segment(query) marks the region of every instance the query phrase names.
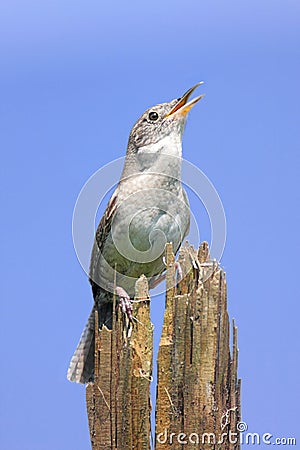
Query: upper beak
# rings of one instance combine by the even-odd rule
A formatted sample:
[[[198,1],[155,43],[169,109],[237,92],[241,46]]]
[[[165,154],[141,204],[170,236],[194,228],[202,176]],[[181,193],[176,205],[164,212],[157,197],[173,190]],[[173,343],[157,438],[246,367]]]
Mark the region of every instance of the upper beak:
[[[203,82],[199,82],[194,86],[187,91],[180,99],[176,105],[171,109],[171,111],[166,114],[165,117],[166,118],[174,114],[175,113],[182,115],[186,115],[193,106],[201,99],[206,95],[204,94],[203,94],[193,99],[187,103],[188,100],[191,95],[197,87],[203,84]]]

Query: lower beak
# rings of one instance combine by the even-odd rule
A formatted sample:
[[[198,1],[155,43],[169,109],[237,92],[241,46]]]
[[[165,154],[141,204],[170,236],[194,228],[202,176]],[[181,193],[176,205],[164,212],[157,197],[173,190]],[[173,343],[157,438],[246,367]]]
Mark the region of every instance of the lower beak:
[[[171,109],[171,111],[166,114],[165,117],[166,118],[176,113],[182,115],[186,115],[195,104],[204,97],[205,93],[193,99],[187,103],[188,100],[191,95],[197,87],[203,84],[203,82],[199,82],[194,86],[187,91],[179,100],[177,104]]]

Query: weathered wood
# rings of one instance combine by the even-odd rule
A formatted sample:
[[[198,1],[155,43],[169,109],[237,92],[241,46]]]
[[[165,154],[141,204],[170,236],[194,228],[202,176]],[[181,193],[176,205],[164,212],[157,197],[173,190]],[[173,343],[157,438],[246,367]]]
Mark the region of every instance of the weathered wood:
[[[232,358],[230,352],[225,273],[214,261],[210,261],[207,243],[203,243],[197,252],[188,245],[183,246],[179,260],[184,270],[184,279],[178,284],[178,289],[174,288],[175,270],[171,244],[167,245],[166,253],[167,275],[167,290],[165,315],[158,356],[158,378],[156,412],[156,450],[170,448],[175,449],[210,449],[214,448],[231,449],[238,449],[240,445],[231,443],[228,434],[236,432],[236,424],[240,417],[240,383],[237,379],[237,328],[233,327],[233,345]]]
[[[239,450],[239,445],[234,439],[241,416],[240,403],[240,382],[237,378],[238,349],[237,344],[237,328],[233,322],[233,348],[230,352],[230,325],[227,310],[227,294],[225,273],[216,262],[210,260],[208,244],[203,242],[197,251],[188,244],[183,245],[178,259],[184,277],[177,283],[175,258],[170,243],[166,247],[166,296],[164,320],[158,355],[158,375],[156,411],[155,449],[210,449]],[[150,415],[151,411],[150,394],[150,385],[152,373],[153,329],[150,319],[150,306],[147,280],[143,275],[137,282],[133,316],[137,319],[132,328],[121,313],[114,312],[112,330],[96,327],[95,346],[95,381],[87,386],[86,394],[92,450],[112,450],[150,449]],[[98,324],[97,312],[94,321]]]
[[[91,442],[93,450],[128,449],[146,450],[150,449],[150,415],[151,411],[150,398],[150,383],[152,379],[152,369],[153,327],[150,320],[150,313],[148,287],[147,279],[143,276],[136,282],[136,293],[133,314],[136,320],[132,328],[123,314],[114,314],[112,330],[108,330],[105,326],[99,331],[96,325],[95,344],[95,373],[94,382],[87,385],[86,394],[87,408]],[[98,324],[98,313],[95,312],[95,324]]]

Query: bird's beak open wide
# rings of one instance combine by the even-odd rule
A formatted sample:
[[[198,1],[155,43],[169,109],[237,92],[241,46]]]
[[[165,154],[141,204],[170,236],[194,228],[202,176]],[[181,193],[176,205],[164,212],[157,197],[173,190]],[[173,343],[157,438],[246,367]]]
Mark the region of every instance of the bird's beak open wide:
[[[196,103],[203,98],[205,94],[203,94],[195,98],[188,102],[188,100],[191,95],[197,87],[203,84],[203,82],[199,82],[194,86],[187,91],[179,100],[177,104],[166,114],[165,118],[169,117],[172,115],[176,113],[185,116]]]

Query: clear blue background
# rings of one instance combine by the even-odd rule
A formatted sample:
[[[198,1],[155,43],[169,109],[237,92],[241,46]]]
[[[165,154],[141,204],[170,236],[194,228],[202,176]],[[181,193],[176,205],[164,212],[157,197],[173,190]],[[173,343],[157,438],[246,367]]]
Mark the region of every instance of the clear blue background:
[[[76,258],[71,237],[72,212],[78,193],[88,177],[104,164],[124,154],[131,125],[147,107],[179,96],[197,81],[204,80],[206,97],[191,111],[184,139],[184,156],[202,169],[213,182],[223,201],[228,223],[227,245],[221,262],[227,272],[229,309],[239,328],[239,374],[242,378],[242,411],[250,431],[271,433],[277,437],[299,436],[299,191],[299,79],[300,4],[297,0],[195,1],[108,2],[88,1],[4,1],[0,5],[1,118],[0,123],[2,204],[1,253],[1,430],[0,445],[3,450],[84,450],[90,448],[85,405],[84,387],[69,383],[64,374],[92,304],[88,281]],[[164,303],[162,298],[152,304],[157,337]]]

